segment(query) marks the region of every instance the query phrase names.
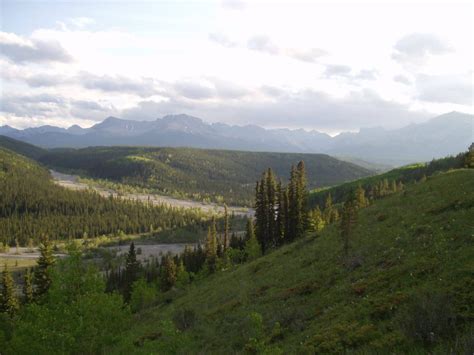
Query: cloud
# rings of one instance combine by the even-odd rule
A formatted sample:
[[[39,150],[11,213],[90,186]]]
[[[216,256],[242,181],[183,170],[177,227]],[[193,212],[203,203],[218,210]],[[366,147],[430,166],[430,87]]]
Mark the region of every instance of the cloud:
[[[420,64],[426,60],[426,58],[432,55],[439,55],[451,52],[453,49],[434,34],[424,33],[412,33],[401,38],[394,46],[394,51],[392,55],[393,59],[401,63],[409,63]]]
[[[52,40],[42,40],[33,38],[29,39],[22,37],[12,33],[0,32],[0,55],[1,55],[16,63],[26,63],[55,62],[62,62],[67,63],[72,61],[73,59],[69,53],[63,48],[59,42]]]
[[[307,50],[290,49],[286,49],[285,52],[288,56],[301,61],[313,63],[317,61],[319,58],[328,54],[327,52],[321,49],[317,48],[311,48]]]
[[[412,81],[407,77],[403,75],[399,74],[399,75],[394,76],[393,80],[396,82],[406,85],[411,85],[412,83]]]
[[[335,77],[349,77],[351,73],[352,70],[350,66],[344,65],[327,65],[325,70],[324,72],[324,76],[328,78]]]
[[[248,39],[247,44],[247,48],[252,50],[264,52],[270,54],[275,55],[279,53],[279,49],[278,48],[267,35],[257,35]]]
[[[178,94],[186,98],[193,99],[206,99],[211,98],[215,96],[215,89],[209,86],[204,85],[197,82],[189,81],[180,81],[172,85]]]
[[[145,78],[141,78],[133,79],[121,76],[97,75],[86,72],[82,72],[76,77],[76,81],[85,88],[94,90],[98,90],[106,92],[111,92],[135,94],[141,97],[147,97],[163,93],[155,87],[155,82],[153,79]]]
[[[369,70],[365,69],[364,69],[354,76],[354,79],[365,80],[376,80],[378,76],[378,72],[376,70],[372,69]]]
[[[227,48],[233,48],[237,46],[237,43],[224,34],[220,33],[210,33],[208,37],[210,40],[218,44]]]
[[[308,128],[322,130],[339,130],[343,131],[358,129],[362,126],[400,126],[415,121],[421,121],[427,118],[427,114],[410,111],[406,106],[383,99],[372,91],[365,90],[358,92],[353,92],[342,98],[334,98],[324,93],[311,90],[306,90],[293,93],[280,93],[267,88],[262,88],[263,91],[274,94],[271,101],[263,99],[257,100],[221,101],[217,102],[209,101],[189,101],[182,99],[172,99],[159,102],[150,100],[141,102],[134,108],[125,110],[121,115],[129,119],[153,119],[171,113],[185,113],[213,121],[235,124],[256,124],[268,127],[275,127]]]
[[[467,74],[453,75],[425,75],[423,74],[417,75],[415,84],[418,92],[417,99],[424,101],[438,103],[451,103],[455,104],[468,105],[472,106],[474,102],[474,92],[472,78],[472,73],[465,73]]]

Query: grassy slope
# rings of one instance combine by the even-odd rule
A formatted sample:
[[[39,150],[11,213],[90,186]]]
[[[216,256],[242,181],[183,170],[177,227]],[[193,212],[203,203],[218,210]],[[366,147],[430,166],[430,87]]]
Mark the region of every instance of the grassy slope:
[[[427,182],[409,186],[405,192],[394,194],[361,211],[351,247],[352,257],[360,261],[362,266],[350,270],[342,265],[340,254],[342,246],[336,225],[327,227],[319,237],[309,236],[246,265],[219,273],[170,296],[169,302],[138,314],[135,324],[116,351],[120,352],[126,349],[148,353],[157,348],[158,341],[147,341],[141,349],[130,345],[142,336],[156,333],[159,329],[159,320],[172,319],[178,309],[192,309],[196,314],[197,320],[194,327],[184,332],[194,351],[226,353],[239,352],[247,341],[248,316],[253,310],[262,314],[268,334],[276,321],[281,323],[284,338],[274,340],[286,352],[343,352],[343,349],[394,351],[404,353],[424,350],[403,336],[396,319],[406,303],[423,289],[431,293],[446,292],[451,297],[460,328],[474,320],[474,282],[472,277],[474,269],[473,219],[474,209],[474,170],[458,170],[429,178]]]
[[[251,203],[255,182],[260,176],[263,167],[271,167],[282,179],[287,179],[291,164],[295,164],[300,160],[305,160],[310,188],[332,185],[370,175],[372,171],[347,162],[343,162],[329,156],[320,154],[301,154],[246,152],[181,148],[99,147],[75,150],[71,149],[54,150],[42,157],[41,161],[50,166],[79,172],[95,178],[108,179],[123,183],[158,189],[166,193],[184,193],[199,198],[223,196],[228,203]]]

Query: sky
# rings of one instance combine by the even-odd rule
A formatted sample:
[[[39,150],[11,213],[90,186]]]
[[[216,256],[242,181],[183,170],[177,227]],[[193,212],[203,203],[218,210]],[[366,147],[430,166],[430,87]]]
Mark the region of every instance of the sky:
[[[168,114],[183,113],[199,117],[206,121],[241,125],[252,124],[270,128],[281,127],[311,129],[333,134],[343,131],[355,131],[362,127],[394,128],[423,121],[440,114],[452,111],[473,113],[474,9],[471,1],[451,2],[416,1],[374,2],[229,0],[215,1],[41,1],[20,1],[0,0],[0,124],[21,128],[47,124],[65,127],[75,124],[88,127],[110,116],[136,120],[153,120]]]

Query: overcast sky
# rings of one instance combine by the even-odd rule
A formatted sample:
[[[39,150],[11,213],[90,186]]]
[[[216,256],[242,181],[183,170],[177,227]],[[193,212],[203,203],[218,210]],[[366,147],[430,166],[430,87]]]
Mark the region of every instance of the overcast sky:
[[[449,111],[473,112],[473,6],[470,1],[438,3],[407,1],[366,3],[326,1],[246,1],[236,0],[214,1],[17,1],[1,0],[0,65],[1,84],[0,123],[20,128],[49,124],[66,127],[75,124],[90,126],[111,115],[135,120],[150,120],[169,114],[184,113],[197,116],[209,122],[312,129],[331,133],[373,126],[392,128],[424,120]]]

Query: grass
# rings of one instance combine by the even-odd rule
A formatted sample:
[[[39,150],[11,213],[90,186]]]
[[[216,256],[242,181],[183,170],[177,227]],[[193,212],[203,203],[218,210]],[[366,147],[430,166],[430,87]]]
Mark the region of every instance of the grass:
[[[431,177],[426,182],[408,186],[406,190],[378,201],[359,213],[358,223],[351,241],[349,259],[341,258],[342,244],[337,226],[331,225],[318,235],[311,235],[247,264],[220,272],[182,289],[177,289],[165,294],[158,305],[136,314],[134,325],[111,352],[152,353],[163,349],[163,345],[173,336],[174,349],[167,351],[178,353],[240,353],[245,349],[265,349],[273,354],[278,347],[283,353],[438,353],[459,352],[469,346],[469,338],[473,335],[474,305],[474,242],[474,170],[458,170]],[[431,329],[434,325],[426,323],[437,314],[449,314],[446,319],[452,331],[435,332],[428,343],[421,341],[414,329]],[[193,316],[193,325],[179,332],[168,333],[169,324],[180,325],[176,320],[184,310]],[[447,302],[432,301],[436,297]],[[445,324],[438,320],[436,326]]]
[[[37,259],[35,258],[8,258],[0,257],[0,267],[2,271],[5,264],[6,265],[7,265],[10,271],[16,272],[18,271],[22,271],[28,268],[30,268],[36,266],[36,263]]]

